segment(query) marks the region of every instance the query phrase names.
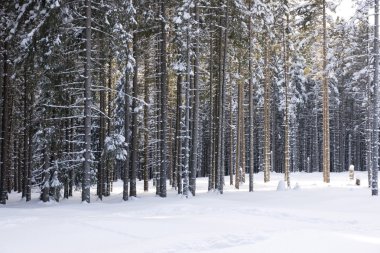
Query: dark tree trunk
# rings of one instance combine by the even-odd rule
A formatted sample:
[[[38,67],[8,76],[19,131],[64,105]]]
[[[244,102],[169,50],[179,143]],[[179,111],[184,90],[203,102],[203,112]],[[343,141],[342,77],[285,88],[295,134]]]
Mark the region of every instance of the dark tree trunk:
[[[199,117],[199,45],[198,41],[200,36],[196,36],[195,41],[195,47],[194,70],[194,100],[193,121],[192,142],[191,151],[192,161],[190,169],[190,190],[193,196],[195,196],[196,188],[196,178],[198,167],[198,139]],[[196,29],[199,28],[199,15],[198,4],[196,0],[195,5],[195,15]]]
[[[166,188],[167,168],[167,123],[168,122],[167,117],[167,102],[168,104],[167,97],[167,68],[166,57],[167,59],[166,44],[167,39],[166,28],[167,19],[166,16],[166,1],[161,1],[161,44],[162,42],[161,50],[161,62],[160,66],[161,72],[161,157],[160,180],[160,197],[166,197],[167,195]]]
[[[148,119],[149,115],[148,111],[148,107],[146,104],[144,107],[144,168],[143,166],[144,172],[144,191],[148,191],[149,189],[149,167],[148,163],[149,155],[149,138]],[[145,103],[148,103],[149,99],[149,83],[148,79],[149,75],[149,67],[148,56],[149,55],[145,54],[144,61],[144,70],[145,68],[144,77],[145,86],[144,89],[144,97]]]
[[[138,56],[137,35],[135,35],[133,39],[133,56],[135,60],[134,71],[133,82],[132,105],[132,137],[131,135],[132,140],[131,153],[132,151],[131,158],[131,167],[130,188],[130,196],[137,196],[136,186],[138,155],[138,131],[137,114],[138,114],[136,110],[137,106],[138,88]]]
[[[82,201],[90,202],[90,191],[91,159],[91,84],[92,80],[91,67],[91,20],[91,0],[85,0],[86,8],[86,52],[85,75],[85,105],[84,110],[85,120],[84,124],[85,132],[85,158],[83,170],[82,193]]]
[[[372,153],[373,159],[372,166],[372,184],[371,188],[373,197],[378,195],[378,177],[379,163],[378,165],[379,157],[379,150],[378,146],[379,134],[378,132],[379,128],[379,123],[378,116],[379,108],[378,87],[379,77],[378,79],[379,71],[379,39],[379,0],[375,0],[375,24],[374,31],[375,29],[374,44],[374,70],[375,68],[374,77],[373,103],[373,112],[372,114],[374,118],[373,121],[373,127],[372,134],[373,138],[372,142],[373,148]]]
[[[1,138],[1,142],[0,179],[1,177],[0,184],[0,204],[6,204],[7,196],[7,179],[9,171],[9,151],[10,143],[8,142],[10,133],[10,117],[9,113],[11,109],[10,106],[10,83],[8,66],[7,43],[5,41],[3,56],[3,87],[0,87],[4,90],[2,92],[3,100],[2,111]]]

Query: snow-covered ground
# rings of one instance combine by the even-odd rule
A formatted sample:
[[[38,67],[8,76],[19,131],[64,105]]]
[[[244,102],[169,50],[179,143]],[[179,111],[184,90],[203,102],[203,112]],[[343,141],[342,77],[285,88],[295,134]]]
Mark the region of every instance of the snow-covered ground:
[[[198,193],[196,197],[185,199],[175,194],[175,190],[169,190],[168,198],[164,199],[155,196],[153,188],[149,193],[142,192],[142,183],[139,181],[139,197],[126,202],[121,201],[122,183],[115,183],[113,195],[100,202],[93,194],[91,204],[80,204],[80,192],[73,198],[56,203],[43,203],[38,201],[38,194],[34,194],[32,203],[25,203],[16,192],[11,195],[7,205],[0,208],[0,253],[81,252],[85,253],[126,252],[174,252],[254,252],[311,253],[315,252],[380,253],[380,197],[370,197],[370,191],[367,187],[367,174],[356,172],[362,180],[362,186],[357,186],[348,180],[348,173],[331,174],[331,184],[322,184],[322,173],[307,174],[301,173],[291,174],[293,188],[296,183],[301,187],[297,190],[276,191],[279,180],[283,178],[283,174],[271,174],[271,183],[263,184],[263,174],[255,175],[255,192],[249,194],[246,183],[238,191],[227,184],[223,195],[207,191],[207,179],[197,179]],[[226,183],[230,180],[226,177]]]

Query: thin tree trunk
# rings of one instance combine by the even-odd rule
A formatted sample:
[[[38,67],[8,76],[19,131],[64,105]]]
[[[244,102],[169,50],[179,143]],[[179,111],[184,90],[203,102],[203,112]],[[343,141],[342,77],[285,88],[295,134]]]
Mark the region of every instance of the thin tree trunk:
[[[86,8],[86,52],[85,75],[85,106],[84,110],[85,118],[84,126],[85,130],[85,158],[83,171],[82,194],[82,201],[90,202],[90,181],[91,169],[90,171],[91,163],[91,102],[91,84],[92,80],[91,67],[91,0],[85,0]]]
[[[41,200],[44,202],[50,201],[49,200],[50,181],[50,173],[49,168],[50,162],[49,141],[47,141],[45,145],[45,148],[43,153],[44,163],[43,167],[44,173],[43,178],[44,176],[44,182],[42,192]],[[46,135],[47,134],[45,130],[45,137]]]
[[[241,174],[244,171],[240,171],[242,164],[242,149],[244,146],[242,143],[243,138],[242,137],[243,133],[242,132],[243,126],[242,128],[242,124],[243,98],[243,89],[241,80],[238,80],[238,107],[237,128],[237,132],[236,153],[236,162],[235,169],[236,167],[235,178],[235,188],[239,190],[241,178]],[[239,65],[239,75],[240,73],[240,63]]]
[[[373,140],[372,139],[372,118],[371,114],[372,110],[371,105],[372,98],[371,97],[371,90],[370,75],[367,75],[366,91],[367,93],[367,106],[366,111],[367,109],[366,130],[367,128],[366,135],[366,147],[367,145],[366,154],[366,167],[368,174],[368,187],[371,188],[372,186],[372,149],[371,145]],[[369,15],[369,7],[366,11],[367,17],[367,37],[366,35],[367,43],[367,53],[366,62],[367,66],[370,66],[370,48]]]
[[[323,0],[323,174],[325,183],[330,183],[330,141],[329,120],[329,89],[328,85],[327,66],[327,39],[326,16],[326,2],[327,1]]]
[[[124,114],[125,112],[124,119],[124,134],[126,143],[130,143],[130,113],[131,115],[130,108],[130,75],[131,69],[127,68],[125,69],[124,98]],[[127,202],[129,195],[129,176],[130,154],[129,150],[131,149],[127,148],[127,153],[124,164],[123,165],[123,200]],[[128,49],[127,55],[131,54],[130,53]],[[127,61],[127,67],[129,64],[128,63]],[[127,60],[128,62],[128,58],[127,56]]]
[[[285,148],[284,169],[285,173],[284,178],[287,183],[288,189],[290,186],[290,170],[289,165],[290,157],[289,153],[290,149],[289,144],[289,93],[288,95],[289,89],[288,64],[289,59],[288,56],[287,34],[288,24],[288,16],[286,13],[286,19],[283,29],[283,39],[284,61],[284,65],[285,87],[285,137]]]
[[[161,71],[161,117],[162,115],[161,122],[161,157],[160,180],[160,197],[166,197],[167,195],[166,187],[167,169],[167,121],[168,123],[167,116],[167,102],[168,104],[167,97],[167,71],[166,60],[167,56],[166,47],[167,36],[166,31],[166,1],[161,1],[161,44],[162,42],[161,51],[161,65],[160,63]]]
[[[379,0],[375,0],[375,24],[374,31],[375,29],[374,44],[374,67],[375,71],[374,75],[373,104],[373,127],[372,134],[373,138],[372,142],[373,148],[372,153],[373,159],[372,166],[372,196],[378,196],[378,176],[379,164],[378,166],[379,158],[379,150],[378,146],[379,134],[378,129],[379,131],[379,119],[378,121],[379,103],[378,87],[379,77],[379,20]]]
[[[268,64],[269,58],[269,53],[268,36],[266,33],[264,42],[265,46],[265,58],[264,56],[265,71],[264,104],[264,182],[269,182],[270,180],[270,167],[271,163],[270,158],[271,153],[270,150],[270,96],[270,92],[269,69],[269,62]]]
[[[234,183],[233,179],[234,171],[234,158],[233,160],[234,154],[234,136],[233,117],[233,89],[232,82],[230,82],[230,150],[229,167],[230,185],[233,185]]]
[[[144,108],[144,169],[144,191],[148,191],[149,189],[149,168],[148,164],[149,152],[149,144],[148,115],[149,117],[148,109],[149,109],[147,105],[145,105]],[[146,53],[144,59],[145,60],[144,65],[145,72],[144,73],[144,79],[145,83],[144,96],[145,103],[148,103],[149,99],[149,84],[148,80],[149,74],[149,67],[148,56]]]
[[[225,8],[225,28],[223,29],[221,25],[220,34],[220,53],[219,80],[218,103],[218,130],[217,161],[217,187],[220,194],[223,194],[224,183],[225,165],[224,160],[225,162],[224,146],[225,142],[224,129],[225,107],[224,109],[225,95],[226,73],[227,54],[228,30],[228,0],[227,0]],[[222,24],[222,16],[220,19]]]
[[[101,89],[99,93],[100,99],[100,128],[99,143],[100,159],[98,166],[97,179],[98,180],[97,185],[97,191],[99,199],[102,200],[103,195],[106,195],[104,184],[104,177],[105,171],[104,173],[105,164],[104,159],[105,161],[105,149],[106,127],[106,123],[105,116],[106,110],[105,81],[103,73],[103,71],[101,71],[100,76],[100,80],[103,84],[103,88]]]
[[[209,90],[210,94],[209,107],[209,126],[210,138],[209,157],[210,155],[209,162],[209,179],[208,190],[210,191],[214,189],[215,189],[215,168],[214,163],[215,159],[215,153],[214,144],[215,146],[214,137],[214,118],[215,120],[214,113],[214,102],[213,95],[214,97],[213,90],[213,49],[213,44],[212,33],[210,36],[210,49],[209,68],[210,74],[209,79],[210,77]]]
[[[137,39],[135,34],[133,41],[133,56],[135,60],[134,71],[133,82],[132,115],[132,137],[131,135],[132,140],[131,145],[132,143],[131,150],[132,154],[131,155],[131,166],[130,187],[130,196],[137,197],[136,182],[137,175],[138,143],[138,131],[137,114],[136,107],[137,109],[138,86],[138,58]]]
[[[196,188],[196,178],[198,167],[198,139],[199,117],[199,55],[199,44],[198,42],[199,36],[195,36],[195,42],[194,73],[194,100],[193,120],[192,143],[191,151],[192,161],[190,169],[190,189],[193,196],[195,196]],[[195,15],[196,29],[199,30],[199,18],[198,1],[195,1]]]
[[[182,132],[181,128],[182,112],[182,74],[178,72],[177,79],[177,109],[176,130],[176,154],[175,158],[176,174],[175,176],[176,180],[176,185],[178,192],[178,194],[182,194],[182,138],[181,140]]]
[[[187,30],[187,72],[185,86],[185,119],[184,126],[185,128],[183,136],[182,135],[183,141],[184,154],[183,157],[183,174],[184,172],[183,179],[183,195],[187,198],[189,194],[189,172],[190,156],[189,151],[190,153],[190,139],[189,141],[190,133],[190,83],[191,79],[190,58],[190,42],[189,27]]]
[[[249,168],[249,192],[253,192],[254,184],[254,125],[254,120],[253,122],[254,116],[254,103],[253,99],[254,93],[252,75],[253,75],[252,70],[252,31],[251,12],[248,18],[250,20],[248,21],[249,37],[249,50],[248,54],[249,62],[248,70],[249,74],[249,163],[250,161]],[[252,0],[250,0],[249,3],[249,7],[250,13],[252,10]]]
[[[3,90],[2,94],[3,98],[2,124],[1,129],[2,130],[1,135],[1,144],[0,177],[1,178],[0,183],[0,204],[6,204],[7,196],[7,175],[9,170],[8,163],[9,148],[10,144],[8,143],[10,131],[9,126],[10,118],[9,120],[10,102],[9,103],[10,95],[10,91],[8,67],[7,42],[5,42],[3,56],[3,87],[1,87]]]
[[[111,136],[112,128],[112,120],[111,122],[112,114],[112,55],[113,54],[109,53],[108,74],[107,80],[108,82],[108,93],[107,104],[108,109],[107,128],[107,136]],[[112,191],[113,183],[114,163],[114,161],[110,159],[110,158],[107,154],[105,162],[106,160],[107,182],[107,189],[106,196],[109,196]]]

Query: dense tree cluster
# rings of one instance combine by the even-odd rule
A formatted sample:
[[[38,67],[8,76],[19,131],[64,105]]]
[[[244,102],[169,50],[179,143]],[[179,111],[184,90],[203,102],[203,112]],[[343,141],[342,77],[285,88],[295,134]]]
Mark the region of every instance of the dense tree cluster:
[[[60,200],[61,190],[64,198],[69,198],[75,190],[82,189],[82,200],[90,203],[90,187],[96,187],[98,198],[110,195],[114,180],[124,180],[123,200],[137,195],[136,182],[143,179],[145,192],[149,189],[148,181],[152,179],[158,196],[166,197],[168,185],[185,196],[196,195],[196,177],[209,177],[209,189],[222,192],[226,182],[239,188],[249,174],[249,190],[254,191],[254,173],[264,171],[265,181],[269,181],[271,172],[285,173],[285,181],[290,185],[291,173],[323,171],[325,183],[330,181],[329,173],[346,171],[352,163],[357,170],[366,170],[377,195],[378,142],[377,63],[378,43],[375,36],[377,30],[371,20],[374,2],[369,0],[356,0],[356,14],[348,21],[333,16],[335,5],[327,0],[179,0],[69,0],[3,0],[0,5],[0,116],[1,120],[0,131],[0,202],[4,204],[12,191],[21,192],[26,201],[30,201],[32,189],[41,192],[41,201]],[[229,182],[223,181],[230,174]]]

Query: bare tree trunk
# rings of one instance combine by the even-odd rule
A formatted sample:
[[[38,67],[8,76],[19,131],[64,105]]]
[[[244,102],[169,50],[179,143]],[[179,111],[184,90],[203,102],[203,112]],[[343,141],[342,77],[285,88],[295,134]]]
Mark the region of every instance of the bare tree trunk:
[[[133,39],[133,56],[135,60],[133,81],[132,106],[132,134],[131,139],[132,137],[131,145],[132,143],[131,150],[132,154],[131,155],[131,165],[130,188],[130,196],[137,197],[136,182],[137,175],[138,143],[138,131],[137,114],[136,107],[137,109],[138,86],[138,59],[139,55],[138,54],[136,33]]]
[[[167,56],[166,49],[167,38],[166,29],[166,1],[161,1],[161,37],[162,35],[161,42],[162,43],[161,50],[161,88],[161,117],[162,115],[161,122],[161,158],[160,181],[160,197],[166,197],[167,195],[166,187],[167,169],[167,108],[167,71],[166,60]]]
[[[375,24],[374,31],[375,29],[374,44],[374,67],[375,71],[374,75],[373,104],[373,130],[372,134],[373,138],[372,142],[373,148],[372,153],[373,159],[372,166],[372,196],[378,196],[378,187],[379,153],[378,143],[379,137],[379,119],[378,121],[379,103],[378,87],[379,77],[379,35],[379,0],[375,0]]]
[[[327,66],[327,39],[326,16],[326,4],[325,0],[323,0],[323,174],[325,183],[330,183],[330,142],[329,119],[329,89],[328,85]]]
[[[192,161],[190,169],[190,189],[193,196],[195,196],[196,188],[196,178],[198,167],[198,139],[199,117],[199,44],[198,42],[199,36],[195,36],[195,42],[194,73],[194,100],[193,121],[192,142],[191,151]],[[196,29],[199,30],[199,16],[198,3],[199,2],[195,1],[195,15]]]
[[[289,93],[288,95],[289,90],[288,61],[289,61],[288,52],[287,38],[288,22],[288,16],[286,13],[286,20],[284,20],[283,35],[283,39],[284,61],[284,65],[285,87],[285,139],[285,156],[284,161],[285,181],[287,182],[287,186],[290,187],[290,167],[289,169],[290,162],[289,164],[290,159],[289,150],[290,150],[289,143]]]
[[[178,194],[182,194],[182,140],[182,130],[181,126],[182,114],[182,74],[178,72],[177,81],[177,109],[176,130],[176,154],[175,159],[176,173],[175,177],[176,181],[176,187],[178,187]]]
[[[241,153],[242,151],[241,158],[241,163],[242,168],[241,175],[241,179],[242,183],[245,183],[246,164],[246,149],[245,130],[245,125],[244,106],[244,92],[243,94],[244,88],[244,83],[242,83],[242,90],[243,88],[242,95],[242,102],[241,123]]]
[[[107,100],[108,106],[107,104],[108,109],[107,130],[107,135],[111,137],[112,127],[112,120],[111,122],[112,114],[112,53],[109,53],[108,74],[107,80],[108,82],[108,96]],[[113,183],[114,165],[114,161],[110,159],[110,158],[107,154],[106,159],[107,183],[107,187],[106,196],[109,196],[112,191]]]
[[[265,48],[265,57],[264,61],[265,67],[265,76],[264,99],[264,182],[269,182],[270,180],[270,169],[271,163],[270,158],[271,154],[270,149],[270,92],[269,69],[269,53],[268,36],[267,34],[263,36],[265,36],[265,40],[264,44]]]
[[[45,148],[43,153],[44,163],[43,168],[44,172],[43,179],[44,184],[43,184],[41,200],[44,202],[50,201],[49,200],[50,181],[50,172],[49,168],[50,162],[49,141],[47,141],[45,145]],[[45,132],[45,137],[46,135],[46,130]]]
[[[225,110],[224,106],[225,102],[225,95],[226,73],[227,56],[228,38],[228,8],[229,4],[228,0],[226,0],[225,7],[225,28],[223,29],[221,25],[220,34],[220,55],[219,80],[218,103],[218,128],[217,163],[217,185],[219,193],[223,194],[224,183],[225,165],[225,156],[224,151],[225,137],[224,128]],[[222,23],[222,16],[220,20],[220,23]]]
[[[214,189],[215,189],[215,168],[214,164],[215,161],[214,156],[215,158],[214,139],[214,102],[213,95],[214,97],[213,90],[213,49],[213,44],[212,33],[210,36],[210,48],[209,69],[209,76],[210,80],[209,87],[210,94],[209,107],[209,124],[210,138],[209,157],[210,155],[209,162],[209,177],[208,190],[210,191]]]
[[[233,160],[234,154],[234,136],[233,117],[233,89],[232,82],[230,82],[230,150],[229,167],[230,185],[232,185],[234,184],[233,180],[234,168],[234,158]]]
[[[317,112],[318,104],[318,93],[316,89],[315,91],[315,109],[314,107],[315,113],[315,130],[314,128],[315,133],[314,140],[314,163],[315,169],[314,167],[313,171],[320,172],[320,164],[319,153],[320,155],[319,148],[319,140],[318,121],[318,110]]]
[[[236,162],[235,169],[236,167],[235,178],[235,188],[239,190],[241,178],[241,173],[243,173],[243,169],[241,172],[240,170],[242,167],[242,159],[243,161],[242,152],[243,154],[242,149],[243,149],[245,145],[243,145],[242,140],[243,140],[242,136],[244,133],[242,132],[243,128],[242,126],[243,122],[242,123],[243,107],[243,85],[240,79],[238,82],[238,107],[237,128],[237,132],[236,153]],[[240,73],[240,63],[239,65],[239,75]]]
[[[372,120],[373,118],[371,114],[372,113],[371,100],[372,102],[371,94],[371,90],[370,75],[367,75],[366,91],[367,93],[367,106],[366,111],[367,109],[366,130],[367,128],[366,135],[366,166],[368,174],[368,187],[371,188],[372,186],[372,147],[371,148],[372,142]],[[367,20],[367,32],[366,36],[367,42],[367,53],[366,62],[367,66],[370,66],[370,42],[369,21],[369,8],[368,6],[366,10]]]
[[[148,111],[148,107],[146,104],[144,107],[144,191],[148,191],[149,189],[149,167],[148,163],[149,153],[149,137],[148,122],[148,118],[149,114]],[[144,97],[145,103],[148,103],[149,97],[149,84],[148,80],[149,74],[149,67],[148,56],[149,55],[145,54],[144,61],[144,70],[145,68],[144,76],[145,86],[144,93]]]
[[[189,28],[187,28],[187,72],[185,86],[185,120],[184,124],[185,130],[183,136],[182,135],[183,141],[184,154],[183,159],[183,174],[184,172],[183,179],[183,195],[187,198],[189,194],[189,162],[190,156],[189,151],[190,151],[189,147],[190,125],[190,121],[189,123],[190,117],[190,71],[191,73],[190,66],[190,43]]]
[[[86,53],[85,76],[85,106],[84,110],[85,118],[84,126],[85,130],[85,157],[83,173],[82,192],[82,201],[90,202],[90,181],[91,169],[90,171],[91,163],[91,81],[92,83],[91,76],[92,78],[91,69],[91,0],[85,0],[86,8]]]
[[[254,125],[254,103],[253,99],[254,93],[252,75],[253,75],[252,70],[252,31],[251,12],[248,18],[250,20],[248,21],[249,37],[249,50],[248,54],[249,62],[248,70],[249,74],[249,138],[249,163],[250,161],[249,168],[249,192],[253,192],[254,184]],[[252,0],[250,0],[249,3],[249,10],[252,11]]]
[[[98,166],[97,179],[98,180],[97,185],[97,191],[99,199],[102,200],[103,196],[104,195],[105,195],[104,179],[105,171],[105,149],[106,127],[106,122],[105,118],[106,110],[106,100],[105,91],[106,87],[105,80],[103,73],[103,71],[101,71],[100,76],[100,80],[103,84],[103,88],[101,89],[99,93],[100,99],[100,113],[101,111],[100,120],[100,128],[99,143],[100,159]]]
[[[3,102],[2,109],[3,109],[2,113],[1,140],[1,144],[0,177],[1,178],[0,183],[0,204],[6,204],[7,196],[7,175],[9,170],[8,163],[9,149],[10,143],[8,143],[10,131],[9,126],[10,121],[9,117],[10,117],[9,113],[10,109],[10,91],[9,82],[8,63],[7,46],[7,42],[5,42],[3,56],[3,87],[0,87],[3,91],[2,90]]]

